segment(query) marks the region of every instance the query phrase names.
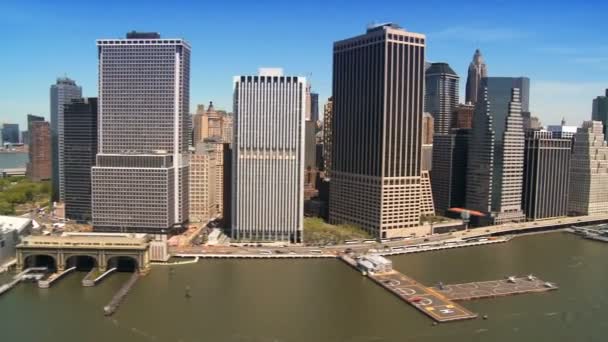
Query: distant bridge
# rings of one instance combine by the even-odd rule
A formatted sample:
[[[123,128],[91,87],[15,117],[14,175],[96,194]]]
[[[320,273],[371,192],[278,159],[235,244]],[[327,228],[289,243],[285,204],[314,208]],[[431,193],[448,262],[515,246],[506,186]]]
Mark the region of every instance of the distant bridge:
[[[80,263],[87,262],[98,268],[99,272],[104,272],[110,267],[116,267],[121,263],[129,265],[135,270],[141,273],[146,273],[150,269],[149,243],[145,235],[133,236],[126,234],[68,234],[61,236],[30,236],[23,238],[22,242],[16,246],[17,261],[16,268],[19,273],[26,268],[43,265],[53,268],[60,272],[70,267],[76,266]]]

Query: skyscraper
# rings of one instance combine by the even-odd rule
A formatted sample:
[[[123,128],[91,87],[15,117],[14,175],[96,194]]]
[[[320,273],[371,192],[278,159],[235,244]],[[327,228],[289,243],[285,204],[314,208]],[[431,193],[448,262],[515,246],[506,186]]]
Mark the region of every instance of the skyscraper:
[[[333,101],[333,97],[329,97],[324,107],[323,128],[323,153],[325,178],[330,178],[331,165],[332,161],[332,150],[333,142],[332,135]]]
[[[19,136],[20,132],[18,124],[14,124],[4,123],[2,127],[2,141],[0,141],[0,144],[6,142],[10,143],[15,144],[19,143]]]
[[[598,121],[585,121],[574,136],[571,158],[570,169],[570,179],[568,203],[568,213],[572,215],[583,215],[608,214],[608,148],[603,131],[602,123]]]
[[[433,167],[431,173],[433,197],[436,210],[443,216],[447,210],[454,207],[461,208],[465,206],[466,186],[467,179],[468,145],[470,129],[453,129],[449,134],[439,134],[435,136],[433,151],[433,159],[432,163]]]
[[[490,77],[481,79],[478,102],[475,109],[471,139],[469,146],[469,159],[467,175],[467,191],[466,196],[467,208],[479,211],[487,214],[486,222],[496,224],[512,221],[519,221],[525,219],[521,207],[523,179],[524,145],[525,141],[521,114],[522,110],[528,111],[529,85],[529,78]]]
[[[166,233],[173,228],[181,228],[188,217],[188,154],[190,45],[182,39],[162,39],[159,34],[130,32],[125,39],[102,39],[97,41],[99,60],[99,118],[98,151],[96,163],[92,170],[92,183],[93,225],[95,230],[110,231],[125,230],[139,232]]]
[[[473,59],[469,66],[467,79],[465,99],[466,103],[476,104],[478,100],[479,91],[481,79],[487,77],[487,67],[479,49],[477,49],[474,54]]]
[[[314,93],[312,92],[310,93],[311,103],[310,111],[311,113],[310,120],[316,123],[319,119],[319,108],[318,93]]]
[[[422,189],[421,168],[422,123],[424,98],[425,35],[409,32],[394,24],[389,23],[369,27],[365,34],[334,43],[333,78],[332,158],[329,209],[329,220],[333,223],[350,223],[361,227],[375,236],[385,238],[410,235],[410,228],[420,226]]]
[[[49,121],[38,120],[44,118],[28,115],[28,125],[30,134],[29,157],[29,161],[26,168],[26,173],[29,178],[34,181],[49,180],[51,177],[51,134]]]
[[[307,111],[306,79],[302,77],[284,76],[281,69],[268,69],[262,68],[257,76],[235,76],[234,81],[234,129],[232,178],[232,238],[236,240],[255,241],[282,241],[301,242],[303,227],[304,122]]]
[[[190,210],[189,208],[190,221],[195,222],[205,222],[216,215],[218,211],[217,203],[218,205],[216,186],[217,154],[214,146],[204,142],[200,142],[196,145],[194,154],[190,155],[189,176]]]
[[[222,140],[226,136],[225,132],[227,123],[225,112],[216,111],[211,101],[205,111],[204,105],[198,105],[197,112],[194,116],[194,137],[193,144],[194,146],[208,138],[220,137]]]
[[[63,166],[64,134],[64,106],[68,104],[74,99],[78,99],[82,97],[82,91],[81,87],[77,85],[75,81],[66,77],[57,79],[55,84],[51,85],[50,92],[50,99],[51,131],[52,145],[51,149],[52,153],[52,199],[63,201],[64,199],[65,173],[64,175],[65,167]]]
[[[567,215],[569,186],[570,160],[572,139],[563,137],[557,132],[553,133],[548,131],[534,130],[526,130],[524,173],[523,204],[524,211],[528,220],[534,220],[565,216]]]
[[[97,104],[97,98],[85,98],[72,101],[63,107],[64,126],[63,131],[64,135],[63,140],[63,161],[65,180],[64,188],[65,216],[70,219],[81,221],[92,221],[91,204],[91,169],[94,165],[97,152],[97,115],[98,111]]]
[[[604,136],[608,136],[608,89],[606,89],[605,96],[599,96],[594,99],[592,105],[592,120],[602,122],[603,126],[603,130]]]
[[[434,119],[434,131],[438,134],[449,134],[452,121],[452,115],[454,110],[458,104],[459,88],[459,77],[447,63],[432,63],[425,73],[425,111],[431,114]]]
[[[468,129],[472,128],[472,123],[474,110],[475,106],[471,104],[459,104],[454,110],[452,118],[452,128],[461,129]]]

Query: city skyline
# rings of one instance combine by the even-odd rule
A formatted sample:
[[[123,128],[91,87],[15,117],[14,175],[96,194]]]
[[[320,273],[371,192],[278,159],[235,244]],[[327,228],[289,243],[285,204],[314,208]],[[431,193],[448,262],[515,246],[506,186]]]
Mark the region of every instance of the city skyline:
[[[341,13],[338,3],[313,6],[303,10],[312,32],[302,33],[286,30],[280,34],[274,34],[276,25],[286,24],[286,18],[272,23],[257,23],[250,14],[270,9],[279,17],[287,8],[270,2],[257,8],[245,3],[230,11],[217,4],[205,5],[205,13],[211,11],[215,14],[207,20],[154,21],[163,12],[162,8],[149,9],[134,5],[126,5],[124,15],[101,9],[113,9],[113,3],[86,6],[100,15],[87,19],[87,25],[81,25],[83,19],[70,17],[61,9],[67,2],[50,5],[34,1],[26,4],[0,4],[0,27],[9,41],[20,48],[9,50],[3,57],[2,72],[11,82],[0,86],[0,121],[17,123],[25,127],[27,113],[50,117],[44,87],[57,77],[67,75],[83,86],[85,97],[97,94],[94,39],[101,36],[114,36],[133,29],[165,31],[167,36],[181,36],[199,48],[217,45],[217,54],[194,54],[192,77],[193,81],[191,112],[196,104],[214,100],[217,108],[231,110],[231,80],[233,76],[264,65],[283,65],[294,74],[307,77],[322,100],[320,107],[331,94],[331,42],[359,30],[372,22],[391,21],[400,23],[409,31],[426,33],[429,41],[427,61],[448,62],[464,80],[472,53],[479,47],[488,63],[490,76],[528,76],[531,80],[531,112],[545,123],[557,123],[564,116],[568,121],[579,123],[589,118],[591,111],[590,100],[603,93],[608,70],[603,64],[603,54],[608,48],[594,43],[600,36],[592,32],[581,32],[584,28],[564,27],[562,19],[566,11],[570,20],[589,20],[603,4],[591,2],[563,11],[560,3],[549,9],[543,6],[527,4],[527,11],[523,14],[514,3],[482,8],[466,3],[435,11],[436,20],[429,21],[427,14],[433,4],[416,4],[407,15],[395,15],[403,4],[370,7],[356,3],[348,14]],[[251,29],[250,38],[237,40],[232,46],[223,42],[235,28],[228,28],[224,34],[210,34],[229,17],[241,23],[238,27]],[[200,16],[199,5],[180,4],[185,16]],[[51,22],[57,29],[59,39],[50,39],[44,30]],[[526,59],[513,64],[514,52],[525,48]],[[536,19],[540,12],[551,19],[543,21],[545,28],[540,29]],[[479,19],[476,24],[468,24],[461,19],[465,14]],[[464,101],[465,84],[460,84],[460,102]],[[136,8],[142,13],[137,18],[127,14]],[[233,49],[252,51],[246,58]],[[38,63],[39,51],[45,51],[44,63]],[[109,12],[120,19],[106,20]],[[512,27],[513,19],[517,15],[518,27]],[[124,26],[111,24],[117,22],[125,22]]]

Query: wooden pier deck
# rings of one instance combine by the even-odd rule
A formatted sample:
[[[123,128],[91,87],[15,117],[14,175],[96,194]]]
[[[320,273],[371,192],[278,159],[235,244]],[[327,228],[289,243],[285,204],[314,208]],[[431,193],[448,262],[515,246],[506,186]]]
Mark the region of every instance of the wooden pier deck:
[[[369,274],[368,277],[381,286],[402,300],[436,321],[441,323],[461,320],[474,319],[477,315],[451,300],[442,294],[432,288],[427,287],[421,284],[397,271],[393,271],[379,274]],[[345,255],[341,257],[344,262],[357,269],[356,261]]]
[[[522,294],[552,291],[559,289],[556,285],[537,278],[519,277],[521,278],[514,278],[512,282],[507,279],[490,281],[474,282],[461,284],[445,285],[441,288],[435,286],[433,290],[441,294],[447,298],[454,301],[459,301],[479,299]]]

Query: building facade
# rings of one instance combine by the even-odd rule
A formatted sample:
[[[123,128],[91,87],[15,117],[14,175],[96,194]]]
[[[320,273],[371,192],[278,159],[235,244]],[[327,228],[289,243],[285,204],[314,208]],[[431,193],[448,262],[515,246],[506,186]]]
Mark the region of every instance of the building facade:
[[[52,140],[52,199],[56,201],[64,201],[65,188],[65,178],[64,155],[64,107],[74,99],[78,99],[82,97],[82,91],[81,87],[77,85],[75,81],[66,77],[57,79],[55,84],[51,85],[50,92],[50,110],[51,120],[50,120]]]
[[[26,173],[29,178],[34,181],[50,180],[52,175],[51,138],[50,122],[38,120],[41,117],[28,116],[28,125],[30,134],[29,157],[29,161],[26,168]]]
[[[97,152],[97,133],[98,129],[97,120],[98,109],[97,98],[85,98],[83,99],[73,100],[63,108],[64,124],[63,130],[64,134],[63,141],[63,162],[65,179],[64,190],[65,217],[72,220],[90,222],[92,218],[91,201],[91,169],[94,165]]]
[[[452,115],[454,110],[458,104],[459,90],[459,77],[447,63],[432,63],[430,67],[426,70],[425,77],[425,111],[431,114],[434,119],[434,132],[438,134],[449,134],[452,122]]]
[[[431,145],[433,144],[433,137],[435,129],[435,127],[434,118],[432,114],[426,112],[423,114],[422,125],[422,145],[426,144]]]
[[[566,216],[568,207],[570,164],[570,159],[572,139],[555,136],[551,131],[529,130],[526,133],[524,161],[524,185],[522,202],[524,211],[528,220],[538,220]]]
[[[189,192],[190,199],[189,203],[190,207],[189,213],[191,222],[205,222],[218,214],[218,202],[216,184],[217,175],[216,173],[218,160],[216,150],[214,146],[203,142],[199,142],[196,147],[195,152],[190,156],[189,179]]]
[[[433,168],[431,172],[432,187],[435,209],[439,214],[444,215],[451,208],[464,208],[465,204],[467,177],[468,147],[470,129],[453,129],[450,134],[435,135],[435,142],[433,150]]]
[[[477,49],[474,54],[473,59],[469,66],[466,86],[465,101],[467,104],[471,104],[475,105],[477,103],[480,90],[481,79],[488,77],[486,64],[483,58],[479,49]]]
[[[103,231],[127,231],[165,234],[172,229],[181,229],[188,218],[188,158],[190,45],[182,39],[162,39],[158,33],[128,33],[126,39],[102,39],[97,41],[99,60],[99,115],[98,152],[96,163],[92,170],[93,229]]]
[[[193,118],[193,144],[195,147],[198,143],[210,138],[216,138],[218,137],[226,142],[230,142],[231,138],[231,128],[226,127],[231,124],[230,120],[224,112],[214,110],[213,102],[210,102],[206,110],[205,109],[204,105],[198,105],[197,112]]]
[[[318,93],[311,92],[310,95],[311,100],[310,107],[310,114],[311,112],[310,119],[311,121],[315,122],[315,123],[319,121],[319,98]]]
[[[452,128],[459,129],[468,129],[472,128],[473,117],[475,106],[471,104],[459,104],[454,110],[452,118]]]
[[[370,26],[365,34],[334,43],[333,81],[332,156],[329,208],[329,221],[334,224],[347,223],[359,226],[377,237],[410,236],[410,228],[419,226],[421,217],[422,189],[421,178],[422,128],[424,96],[425,35],[409,32],[393,24]]]
[[[525,218],[521,206],[523,179],[524,147],[525,141],[521,113],[523,109],[528,110],[529,79],[525,78],[492,77],[482,79],[478,101],[475,110],[473,125],[469,147],[469,159],[467,175],[467,191],[466,196],[467,208],[488,214],[485,221],[490,224],[498,224],[515,221],[520,221]]]
[[[594,99],[592,105],[592,120],[602,122],[604,129],[604,136],[608,136],[607,131],[608,133],[608,89],[606,89],[605,96],[599,96]]]
[[[20,140],[19,137],[20,133],[19,126],[18,124],[14,124],[4,123],[2,127],[2,139],[0,139],[0,144],[5,143],[17,144]]]
[[[304,126],[307,109],[306,79],[302,77],[283,76],[281,69],[261,69],[257,76],[238,76],[234,78],[234,128],[232,178],[232,206],[231,233],[233,239],[248,241],[280,241],[301,242],[303,237],[303,208],[304,154]]]
[[[331,166],[332,160],[332,148],[333,144],[332,133],[333,103],[333,97],[329,97],[324,107],[323,128],[323,157],[324,173],[326,178],[330,177]]]
[[[599,121],[586,121],[574,136],[571,158],[568,209],[569,215],[585,215],[604,214],[608,213],[608,148],[603,131],[604,131],[603,124]]]

